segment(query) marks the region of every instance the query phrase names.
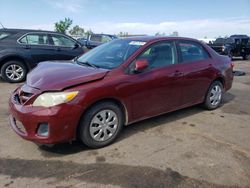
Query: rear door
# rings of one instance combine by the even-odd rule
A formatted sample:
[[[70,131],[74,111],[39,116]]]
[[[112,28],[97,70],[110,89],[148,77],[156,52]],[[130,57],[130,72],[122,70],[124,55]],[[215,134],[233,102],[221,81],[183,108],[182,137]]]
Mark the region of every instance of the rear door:
[[[56,57],[54,52],[54,48],[53,47],[49,45],[47,33],[28,33],[17,41],[19,44],[16,49],[21,48],[24,53],[29,54],[34,63],[38,63],[42,61],[52,60]]]
[[[180,64],[179,71],[183,74],[182,85],[182,105],[189,105],[200,102],[204,99],[206,93],[209,86],[211,82],[211,78],[213,73],[212,60],[209,54],[201,44],[197,42],[180,40],[177,44],[180,60]]]
[[[54,51],[54,52],[56,55],[56,59],[59,60],[68,60],[72,59],[77,56],[81,55],[84,52],[81,46],[74,40],[70,38],[60,34],[49,34],[49,41],[51,46],[52,44]]]

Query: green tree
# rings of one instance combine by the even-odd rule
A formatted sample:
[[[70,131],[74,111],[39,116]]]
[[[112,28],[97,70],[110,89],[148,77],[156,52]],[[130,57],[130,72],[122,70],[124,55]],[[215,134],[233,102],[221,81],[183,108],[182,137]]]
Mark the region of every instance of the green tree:
[[[166,36],[166,35],[163,31],[163,33],[158,32],[154,34],[156,35],[154,36]]]
[[[74,21],[69,18],[65,18],[64,20],[60,20],[60,21],[55,23],[55,31],[63,33],[67,33],[66,32],[72,24],[73,22]]]
[[[70,31],[69,29],[69,33],[72,35],[77,36],[82,36],[86,33],[85,32],[84,28],[82,28],[78,25],[75,25]]]
[[[179,35],[178,31],[174,31],[173,33],[168,36],[177,37],[179,36]]]
[[[93,34],[93,31],[90,29],[85,32],[86,35]]]
[[[117,36],[122,37],[127,37],[129,35],[128,32],[119,32],[117,35]]]

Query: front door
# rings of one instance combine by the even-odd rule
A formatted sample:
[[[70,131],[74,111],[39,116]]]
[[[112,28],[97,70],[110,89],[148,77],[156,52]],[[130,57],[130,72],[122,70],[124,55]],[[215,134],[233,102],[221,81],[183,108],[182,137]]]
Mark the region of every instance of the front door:
[[[131,80],[126,89],[130,89],[128,90],[131,91],[131,104],[133,111],[133,119],[136,120],[142,119],[160,114],[174,109],[180,105],[181,97],[180,89],[181,77],[177,68],[178,67],[177,62],[175,46],[174,42],[167,41],[158,43],[152,45],[140,55],[136,59],[130,66],[132,70],[136,60],[141,59],[145,59],[149,62],[149,67],[144,71],[140,73],[130,73],[127,77],[128,80]]]
[[[63,35],[57,34],[51,34],[50,33],[49,38],[51,45],[53,45],[54,49],[55,57],[57,60],[68,60],[72,59],[77,56],[81,55],[84,52],[80,45],[75,41]],[[75,45],[78,44],[77,46]]]

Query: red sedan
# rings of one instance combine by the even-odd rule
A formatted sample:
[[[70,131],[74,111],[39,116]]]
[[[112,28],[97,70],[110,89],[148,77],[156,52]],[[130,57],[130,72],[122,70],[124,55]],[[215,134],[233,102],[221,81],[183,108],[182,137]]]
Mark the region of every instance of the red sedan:
[[[94,148],[106,146],[115,140],[121,131],[123,126],[138,121],[165,113],[201,103],[209,110],[215,109],[220,105],[224,92],[231,88],[233,80],[233,65],[228,57],[219,55],[207,45],[193,39],[185,38],[151,37],[138,37],[136,38],[118,39],[102,45],[71,61],[59,62],[54,61],[40,63],[27,77],[27,82],[13,92],[9,100],[10,114],[10,125],[16,133],[25,139],[44,144],[51,144],[73,140],[79,138],[89,147]]]

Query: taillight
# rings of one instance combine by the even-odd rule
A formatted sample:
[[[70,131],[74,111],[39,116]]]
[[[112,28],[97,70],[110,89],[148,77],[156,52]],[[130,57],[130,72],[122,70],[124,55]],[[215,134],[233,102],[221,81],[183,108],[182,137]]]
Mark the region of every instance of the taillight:
[[[234,64],[233,62],[232,62],[230,62],[230,65],[233,70]]]

